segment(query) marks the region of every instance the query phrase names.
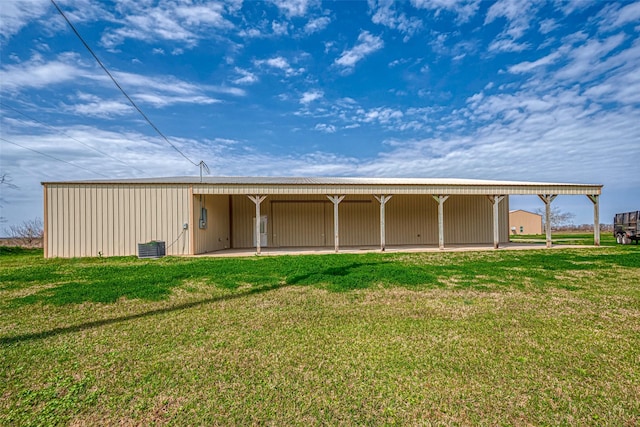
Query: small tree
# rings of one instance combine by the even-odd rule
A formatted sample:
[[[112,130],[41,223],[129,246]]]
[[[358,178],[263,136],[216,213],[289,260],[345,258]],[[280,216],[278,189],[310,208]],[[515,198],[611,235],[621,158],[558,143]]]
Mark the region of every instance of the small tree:
[[[5,230],[10,238],[12,238],[20,242],[25,245],[29,245],[33,244],[34,240],[41,239],[44,233],[42,220],[39,218],[34,218],[36,219],[26,220],[18,225],[14,225],[10,226]]]
[[[569,226],[573,224],[573,219],[575,216],[575,214],[568,212],[564,212],[560,210],[557,206],[551,206],[550,218],[551,230]],[[546,218],[546,212],[544,208],[539,208],[534,212],[541,215],[543,220],[543,225],[545,231],[547,229]]]
[[[11,178],[8,173],[4,172],[0,172],[0,210],[4,207],[5,202],[3,193],[5,189],[17,189],[18,187],[11,182]],[[0,223],[6,222],[6,218],[0,215]]]

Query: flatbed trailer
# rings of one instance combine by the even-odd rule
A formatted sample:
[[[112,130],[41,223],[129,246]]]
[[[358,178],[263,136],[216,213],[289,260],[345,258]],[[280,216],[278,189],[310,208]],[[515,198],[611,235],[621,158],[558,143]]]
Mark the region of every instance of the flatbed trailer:
[[[618,244],[629,244],[634,241],[637,245],[640,238],[640,228],[639,230],[640,211],[631,211],[633,212],[619,213],[614,215],[614,236]]]

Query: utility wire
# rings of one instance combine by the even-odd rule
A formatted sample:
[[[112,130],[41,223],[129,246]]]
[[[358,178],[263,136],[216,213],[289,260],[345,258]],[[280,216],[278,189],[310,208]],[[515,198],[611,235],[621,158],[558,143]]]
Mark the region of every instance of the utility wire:
[[[51,2],[79,39],[101,67],[131,104],[157,133],[172,147],[183,157],[195,166],[199,166],[202,169],[208,170],[203,160],[199,163],[194,162],[188,157],[164,135],[136,104],[124,90],[86,42],[54,0],[51,0]]]
[[[109,177],[93,170],[88,169],[50,155],[25,146],[19,144],[11,141],[4,138],[0,137],[0,140],[19,147],[33,152],[41,155],[55,160],[75,167],[101,176],[106,178],[110,178]]]
[[[0,101],[0,105],[13,111],[25,117],[30,120],[34,121],[67,137],[90,149],[119,162],[125,165],[142,173],[146,174],[146,172],[123,161],[109,154],[91,146],[51,126],[46,124],[41,121],[22,112]],[[25,121],[18,119],[24,123],[29,124]]]

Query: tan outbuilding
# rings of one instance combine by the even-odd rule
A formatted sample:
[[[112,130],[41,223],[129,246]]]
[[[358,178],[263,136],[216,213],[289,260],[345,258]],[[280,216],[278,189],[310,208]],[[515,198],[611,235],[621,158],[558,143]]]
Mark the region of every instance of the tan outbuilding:
[[[138,243],[165,241],[167,255],[193,255],[233,248],[255,248],[257,254],[265,247],[333,247],[337,253],[340,247],[379,246],[382,251],[388,245],[428,245],[493,244],[494,248],[509,240],[509,194],[538,195],[545,203],[548,212],[555,195],[587,195],[594,204],[594,223],[598,224],[598,201],[602,185],[541,183],[448,179],[220,177],[176,177],[166,178],[56,182],[44,182],[44,257],[68,257],[136,255]],[[597,245],[599,242],[599,227],[595,227]],[[547,241],[549,246],[552,238],[548,232]]]
[[[509,213],[509,226],[511,234],[516,235],[520,235],[543,234],[542,215],[523,210],[511,210]]]

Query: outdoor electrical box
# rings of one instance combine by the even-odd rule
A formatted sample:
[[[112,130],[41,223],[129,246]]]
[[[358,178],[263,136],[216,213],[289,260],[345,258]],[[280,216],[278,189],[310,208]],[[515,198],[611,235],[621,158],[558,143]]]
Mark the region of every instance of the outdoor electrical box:
[[[202,209],[201,207],[201,211],[199,223],[199,228],[201,229],[205,229],[207,226],[207,209],[203,207]]]

